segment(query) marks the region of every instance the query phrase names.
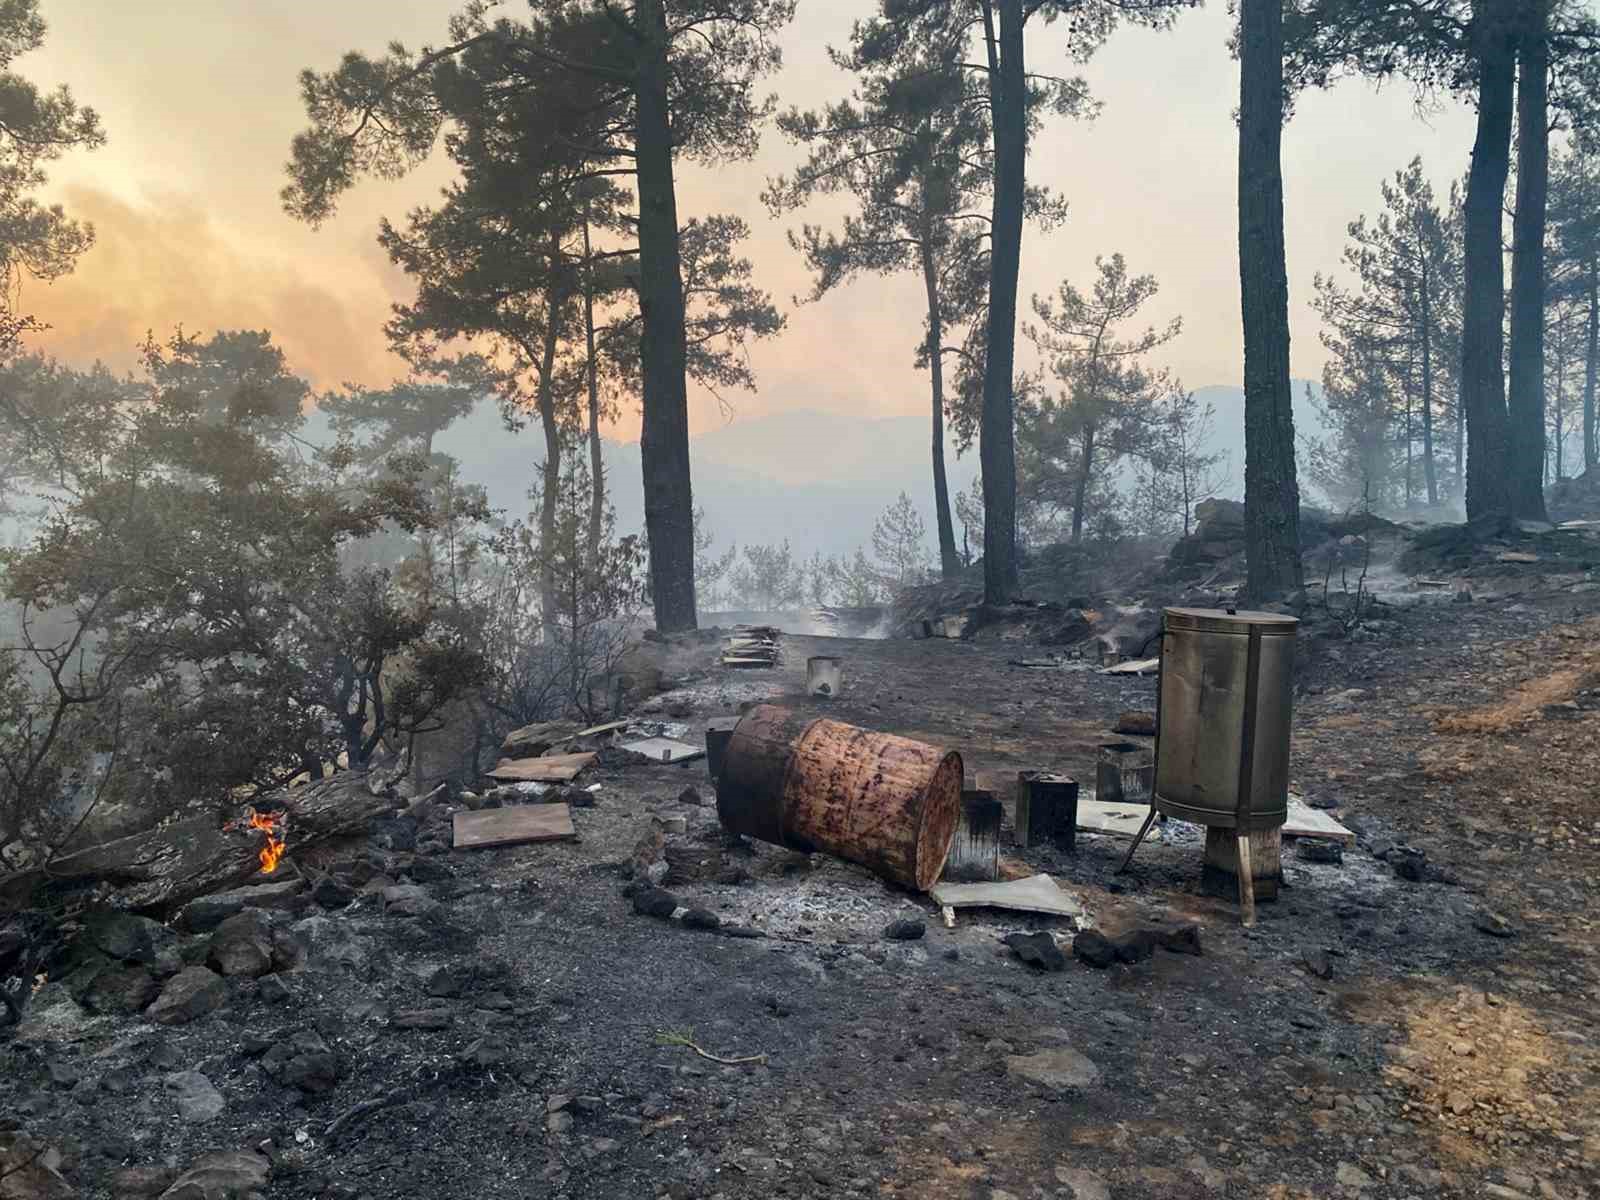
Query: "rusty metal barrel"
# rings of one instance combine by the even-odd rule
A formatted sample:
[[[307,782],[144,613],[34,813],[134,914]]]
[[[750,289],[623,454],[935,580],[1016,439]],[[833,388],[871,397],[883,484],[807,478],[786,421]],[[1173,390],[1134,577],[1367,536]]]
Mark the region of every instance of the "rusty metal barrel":
[[[803,852],[823,851],[867,867],[885,879],[925,892],[939,880],[960,818],[963,764],[959,754],[906,738],[870,731],[828,719],[809,719],[777,706],[761,705],[741,719],[726,747],[718,790],[718,816],[725,829]]]

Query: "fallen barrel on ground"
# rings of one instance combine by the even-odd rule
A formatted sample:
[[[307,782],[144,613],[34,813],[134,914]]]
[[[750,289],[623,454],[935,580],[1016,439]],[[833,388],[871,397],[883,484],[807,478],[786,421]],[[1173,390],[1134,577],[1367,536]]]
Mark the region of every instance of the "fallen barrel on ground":
[[[761,705],[741,719],[726,747],[718,790],[718,816],[725,829],[804,852],[824,851],[866,867],[886,879],[925,892],[939,880],[960,816],[963,764],[959,754],[906,738],[870,731],[828,719],[807,719],[777,706]]]

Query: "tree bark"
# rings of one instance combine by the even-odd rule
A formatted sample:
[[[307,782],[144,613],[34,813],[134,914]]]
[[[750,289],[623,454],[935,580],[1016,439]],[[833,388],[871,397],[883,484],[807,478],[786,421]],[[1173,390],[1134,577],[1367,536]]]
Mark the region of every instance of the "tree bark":
[[[99,879],[113,886],[107,901],[111,906],[138,909],[171,906],[230,886],[294,878],[292,873],[261,874],[259,856],[264,837],[254,831],[221,829],[223,822],[211,816],[199,816],[89,848],[56,860],[49,867],[0,880],[0,891],[11,897],[52,885]],[[285,836],[287,856],[328,837],[356,830],[397,805],[392,795],[365,772],[345,771],[306,786],[272,793],[287,812]]]
[[[1299,510],[1290,377],[1288,307],[1281,163],[1281,142],[1284,106],[1282,5],[1279,0],[1242,0],[1240,11],[1241,96],[1239,126],[1239,253],[1244,350],[1245,427],[1246,442],[1245,509],[1248,598],[1257,603],[1278,599],[1301,590],[1303,580],[1298,531]]]
[[[598,552],[603,528],[606,497],[602,443],[599,429],[600,411],[594,313],[593,264],[588,207],[586,202],[583,222],[584,282],[584,311],[586,346],[586,374],[588,409],[588,435],[592,489],[589,519],[589,547],[591,555]]]
[[[991,276],[987,317],[987,343],[980,428],[980,458],[985,510],[985,602],[996,605],[1010,602],[1019,587],[1016,548],[1016,481],[1013,383],[1017,296],[1025,191],[1026,126],[1022,0],[984,0],[995,161],[991,233]],[[992,8],[999,8],[998,39],[993,32]]]
[[[557,286],[552,285],[543,342],[540,350],[539,375],[536,398],[546,449],[542,473],[540,524],[540,572],[541,608],[545,637],[550,638],[556,626],[557,613],[554,572],[557,514],[562,465],[562,433],[555,409],[554,376],[556,355],[559,344],[559,316],[564,300]]]
[[[942,305],[931,231],[924,227],[921,245],[921,257],[926,296],[928,324],[928,351],[932,394],[932,465],[937,528],[942,576],[947,579],[957,576],[961,568],[955,545],[945,458],[942,322]]]
[[[697,623],[694,572],[693,509],[688,431],[685,312],[673,171],[673,135],[669,104],[669,36],[663,0],[639,0],[636,19],[641,46],[635,82],[636,114],[635,146],[638,200],[642,389],[641,457],[651,590],[657,630],[664,633],[695,629]]]
[[[1425,484],[1429,507],[1437,506],[1439,500],[1437,474],[1434,456],[1433,417],[1432,320],[1432,309],[1430,291],[1432,284],[1424,259],[1422,272],[1420,340],[1421,344],[1423,451]]]
[[[1515,65],[1513,34],[1505,0],[1476,0],[1473,35],[1478,72],[1478,119],[1464,207],[1464,280],[1460,398],[1466,429],[1466,509],[1468,520],[1498,529],[1510,518],[1508,427],[1504,370],[1504,277],[1502,235],[1504,194],[1509,171]]]
[[[1074,487],[1074,493],[1071,541],[1074,545],[1080,544],[1092,472],[1096,430],[1091,423],[1084,429],[1082,450],[1080,457],[1079,476]]]
[[[1587,274],[1588,296],[1589,301],[1583,410],[1584,450],[1585,474],[1600,464],[1600,449],[1596,443],[1596,394],[1597,376],[1600,372],[1600,258],[1590,257]]]
[[[1548,183],[1548,0],[1529,0],[1518,50],[1517,118],[1518,163],[1513,245],[1508,413],[1512,512],[1519,519],[1547,521],[1543,486],[1546,451],[1544,383],[1545,248]]]

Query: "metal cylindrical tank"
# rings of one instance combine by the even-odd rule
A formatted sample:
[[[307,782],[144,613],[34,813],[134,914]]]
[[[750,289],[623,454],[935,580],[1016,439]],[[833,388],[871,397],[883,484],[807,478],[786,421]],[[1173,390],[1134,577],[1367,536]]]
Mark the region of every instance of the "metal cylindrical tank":
[[[1272,828],[1286,821],[1294,645],[1298,620],[1273,613],[1214,609],[1172,608],[1164,609],[1159,699],[1155,807],[1169,816],[1209,826],[1237,827],[1242,813],[1249,829]]]
[[[806,720],[785,709],[764,704],[753,709],[737,725],[725,751],[718,789],[718,816],[725,829],[805,852],[823,851],[857,863],[894,882],[926,892],[938,881],[960,818],[963,765],[960,755],[906,738],[874,732],[827,719]]]

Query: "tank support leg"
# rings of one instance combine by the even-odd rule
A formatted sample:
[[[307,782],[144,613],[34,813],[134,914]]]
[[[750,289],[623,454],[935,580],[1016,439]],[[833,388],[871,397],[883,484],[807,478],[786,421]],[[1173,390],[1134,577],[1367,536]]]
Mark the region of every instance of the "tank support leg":
[[[1248,832],[1241,832],[1237,839],[1239,900],[1241,915],[1241,924],[1246,927],[1254,926],[1255,922],[1254,874],[1250,846],[1250,838]]]
[[[1124,860],[1116,873],[1120,874],[1125,872],[1130,864],[1134,854],[1146,836],[1157,815],[1157,811],[1153,803],[1151,808]]]

